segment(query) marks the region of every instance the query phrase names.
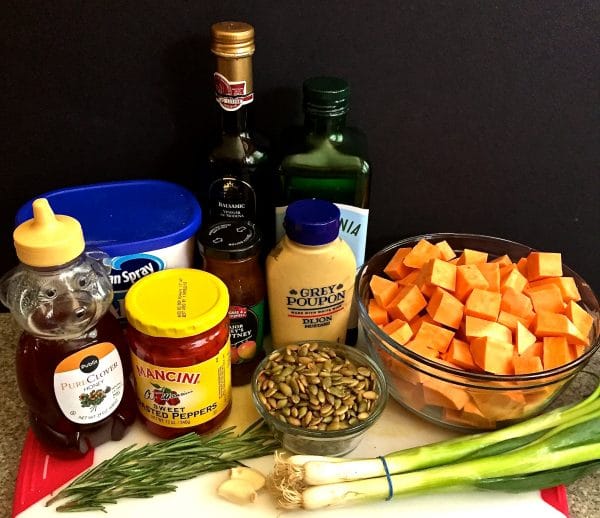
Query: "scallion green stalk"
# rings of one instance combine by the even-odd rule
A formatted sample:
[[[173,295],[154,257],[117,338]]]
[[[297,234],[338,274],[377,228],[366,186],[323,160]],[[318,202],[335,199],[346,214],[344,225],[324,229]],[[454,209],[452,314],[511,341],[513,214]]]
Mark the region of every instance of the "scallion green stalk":
[[[578,403],[562,407],[499,430],[460,437],[418,447],[403,450],[386,455],[385,460],[390,473],[395,474],[446,464],[468,457],[479,456],[488,456],[512,450],[524,444],[530,443],[547,430],[600,409],[600,384],[590,396]],[[284,461],[288,466],[276,466],[276,470],[283,472],[287,469],[294,470],[296,477],[301,477],[306,485],[317,485],[384,476],[385,472],[382,461],[378,459],[348,459],[342,462],[336,458],[308,459],[305,463],[303,457],[292,456]]]
[[[500,430],[459,438],[388,454],[384,458],[390,477],[386,476],[383,459],[379,458],[341,461],[337,459],[325,460],[297,459],[293,456],[286,460],[277,459],[269,484],[276,496],[280,507],[314,509],[333,506],[347,505],[403,495],[470,487],[506,490],[519,490],[521,481],[523,489],[551,487],[561,482],[568,483],[600,465],[600,384],[589,397],[579,403],[558,409]]]

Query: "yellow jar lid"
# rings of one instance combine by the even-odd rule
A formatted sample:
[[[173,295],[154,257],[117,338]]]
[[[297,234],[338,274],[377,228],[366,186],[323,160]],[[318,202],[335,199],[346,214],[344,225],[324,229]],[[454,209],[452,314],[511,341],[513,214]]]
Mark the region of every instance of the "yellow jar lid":
[[[14,244],[17,256],[22,263],[36,267],[47,267],[63,265],[78,257],[85,250],[85,243],[81,225],[76,219],[66,215],[55,215],[47,199],[39,198],[32,202],[33,218],[22,223],[14,231],[13,236]]]
[[[128,291],[125,298],[125,313],[129,324],[142,333],[156,337],[181,338],[200,334],[218,325],[227,314],[229,306],[229,294],[226,286],[219,278],[205,271],[188,268],[175,268],[152,273],[136,282]]]

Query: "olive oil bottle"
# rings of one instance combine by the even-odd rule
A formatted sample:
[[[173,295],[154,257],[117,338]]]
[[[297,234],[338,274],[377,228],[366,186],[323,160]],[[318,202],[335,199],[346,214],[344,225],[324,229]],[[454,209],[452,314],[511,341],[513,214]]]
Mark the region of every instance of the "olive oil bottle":
[[[346,127],[346,115],[349,109],[349,85],[344,79],[331,77],[315,77],[305,81],[303,85],[303,100],[305,119],[303,132],[283,143],[287,151],[276,172],[276,205],[275,212],[277,241],[284,235],[283,219],[287,205],[296,200],[313,197],[333,202],[339,207],[341,215],[340,236],[352,247],[358,267],[364,262],[369,210],[369,195],[371,168],[366,156],[366,137],[357,128]]]

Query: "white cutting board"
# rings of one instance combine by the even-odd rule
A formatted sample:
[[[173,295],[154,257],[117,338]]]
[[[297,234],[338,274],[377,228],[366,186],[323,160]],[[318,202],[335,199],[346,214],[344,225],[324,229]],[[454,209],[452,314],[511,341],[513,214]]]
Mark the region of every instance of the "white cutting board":
[[[424,518],[442,516],[446,518],[505,518],[511,516],[525,516],[565,518],[564,514],[544,501],[539,492],[512,494],[478,491],[411,497],[402,497],[392,500],[345,508],[313,511],[286,511],[277,509],[272,498],[266,491],[262,491],[254,503],[243,506],[233,504],[216,496],[216,488],[228,475],[224,471],[199,476],[195,479],[179,483],[177,491],[147,499],[125,499],[107,507],[108,513],[96,512],[77,513],[71,516],[128,518],[135,515],[147,518],[162,518],[172,516],[233,518],[243,514],[244,518],[303,518],[317,517],[330,518],[363,518],[367,516]],[[457,435],[415,417],[391,399],[379,421],[370,429],[358,447],[348,457],[373,457],[401,449],[445,439]],[[241,430],[259,417],[252,405],[248,386],[234,388],[232,412],[224,426],[237,425]],[[94,451],[94,465],[133,443],[141,444],[157,441],[137,422],[121,441],[103,445]],[[38,518],[59,517],[52,507],[45,507],[46,497],[16,515],[20,518]],[[265,473],[269,472],[273,464],[272,455],[257,459],[247,460],[247,464]],[[39,468],[44,476],[52,478],[52,473],[46,468],[40,463]]]

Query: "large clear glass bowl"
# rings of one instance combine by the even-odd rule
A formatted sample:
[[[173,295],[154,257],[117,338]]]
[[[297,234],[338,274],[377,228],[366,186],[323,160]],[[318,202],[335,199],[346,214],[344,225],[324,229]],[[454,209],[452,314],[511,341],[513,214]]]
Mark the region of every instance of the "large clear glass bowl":
[[[600,310],[597,298],[588,284],[575,272],[563,264],[563,276],[570,276],[574,278],[582,298],[578,303],[593,316],[594,322],[589,345],[583,354],[572,362],[553,369],[537,373],[518,375],[499,375],[482,372],[468,372],[419,355],[390,338],[368,315],[368,301],[370,297],[369,281],[374,274],[385,276],[383,270],[398,248],[414,246],[422,238],[434,243],[446,240],[458,255],[465,248],[488,252],[490,259],[507,254],[514,262],[530,253],[533,249],[525,245],[499,238],[482,235],[440,233],[417,236],[401,240],[386,247],[370,258],[359,271],[355,285],[355,294],[359,317],[359,332],[371,355],[379,364],[385,374],[391,396],[404,407],[419,416],[444,427],[467,432],[499,428],[525,419],[541,412],[550,405],[584,367],[600,346]],[[427,397],[428,387],[434,387],[435,393],[445,395],[451,400],[458,401],[454,409],[442,402],[436,404],[435,398]],[[465,406],[459,408],[464,401]]]

